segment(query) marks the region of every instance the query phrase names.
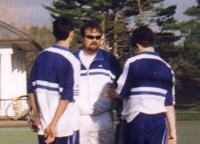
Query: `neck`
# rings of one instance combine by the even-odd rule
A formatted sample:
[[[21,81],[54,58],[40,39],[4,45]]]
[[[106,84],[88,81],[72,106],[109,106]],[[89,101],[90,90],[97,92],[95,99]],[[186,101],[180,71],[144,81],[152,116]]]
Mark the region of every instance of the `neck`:
[[[88,52],[87,50],[83,49],[83,53],[88,56],[94,56],[98,53],[97,52],[93,53]]]
[[[155,51],[154,47],[145,47],[147,48],[143,48],[142,47],[141,52],[155,52]]]
[[[56,44],[57,45],[69,48],[70,47],[70,43],[66,40],[65,41],[63,40],[59,41],[57,41]]]
[[[147,52],[155,52],[155,51],[154,47],[147,47],[142,49],[144,50],[142,51]]]

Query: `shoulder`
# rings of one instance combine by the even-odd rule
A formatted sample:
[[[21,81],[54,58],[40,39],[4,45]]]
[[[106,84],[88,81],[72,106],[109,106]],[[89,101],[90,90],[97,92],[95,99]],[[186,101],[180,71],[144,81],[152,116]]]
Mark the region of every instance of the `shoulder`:
[[[127,59],[125,63],[126,64],[134,63],[136,61],[141,59],[141,56],[137,55],[135,56],[133,56]]]
[[[109,56],[114,55],[110,52],[105,50],[100,48],[99,51],[106,56]]]
[[[110,52],[102,49],[99,49],[102,54],[104,58],[112,61],[112,60],[117,61],[119,60]]]

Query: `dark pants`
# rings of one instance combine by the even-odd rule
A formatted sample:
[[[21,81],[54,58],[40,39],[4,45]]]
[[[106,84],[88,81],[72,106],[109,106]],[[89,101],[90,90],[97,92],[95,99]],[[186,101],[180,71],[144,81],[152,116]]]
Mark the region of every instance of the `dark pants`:
[[[50,143],[53,144],[79,144],[79,131],[75,131],[77,132],[74,132],[74,135],[66,137],[56,137],[54,142]],[[44,135],[38,135],[38,138],[39,144],[45,144],[45,143],[46,137],[45,139]]]
[[[124,120],[122,124],[121,133],[120,144],[165,144],[166,142],[168,129],[166,117],[166,114],[164,113],[150,115],[148,114],[140,113],[134,120],[129,123],[128,123],[125,121]]]

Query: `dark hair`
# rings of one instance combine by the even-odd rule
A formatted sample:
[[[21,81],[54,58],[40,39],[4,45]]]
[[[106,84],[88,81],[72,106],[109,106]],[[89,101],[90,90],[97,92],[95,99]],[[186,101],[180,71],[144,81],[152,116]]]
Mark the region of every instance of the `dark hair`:
[[[73,31],[73,25],[70,21],[70,20],[64,17],[57,17],[53,23],[53,33],[57,41],[62,40],[66,40],[68,38],[70,31]]]
[[[82,26],[80,30],[81,30],[81,34],[84,38],[85,34],[85,30],[88,29],[94,30],[95,29],[99,31],[101,33],[102,33],[102,29],[100,25],[99,24],[99,23],[92,21],[87,22],[85,25]]]
[[[143,26],[139,27],[134,30],[133,30],[131,38],[131,41],[132,47],[136,47],[136,44],[139,44],[145,48],[145,47],[149,47],[154,45],[154,40],[155,40],[154,36],[154,32],[149,28],[146,26]]]

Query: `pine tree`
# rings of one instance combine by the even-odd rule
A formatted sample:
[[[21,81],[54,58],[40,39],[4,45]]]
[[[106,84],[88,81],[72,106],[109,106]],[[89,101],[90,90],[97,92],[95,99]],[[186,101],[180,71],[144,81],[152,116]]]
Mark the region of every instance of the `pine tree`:
[[[127,27],[127,20],[125,19],[124,18],[122,14],[123,12],[129,4],[130,3],[126,0],[94,0],[91,1],[87,0],[57,0],[59,1],[54,1],[53,6],[53,7],[49,6],[45,6],[47,9],[51,11],[53,17],[57,15],[62,15],[74,20],[77,27],[82,27],[83,23],[89,20],[94,20],[100,23],[102,27],[104,32],[105,32],[103,36],[103,42],[102,47],[107,50],[111,51],[117,56],[120,58],[124,57],[124,54],[122,53],[123,49],[128,49],[125,51],[129,51],[129,47],[127,43],[129,35]],[[73,46],[77,48],[80,47],[81,39],[80,37],[77,37],[77,40],[74,42],[78,44]],[[76,30],[78,36],[78,30]]]
[[[171,63],[176,56],[178,52],[175,47],[174,42],[175,42],[180,39],[179,37],[175,37],[175,35],[174,30],[178,30],[177,22],[178,22],[174,17],[174,15],[176,11],[176,5],[172,5],[165,8],[163,5],[164,0],[134,0],[131,6],[126,10],[125,15],[127,17],[132,17],[134,25],[133,27],[141,26],[143,25],[147,25],[151,27],[153,29],[159,29],[157,30],[156,31],[156,40],[157,38],[156,45],[157,51],[161,53],[161,55]]]
[[[180,30],[185,37],[184,44],[181,54],[179,56],[178,62],[180,74],[179,76],[181,85],[180,84],[181,94],[190,100],[187,102],[193,102],[197,101],[200,97],[200,70],[200,62],[199,64],[200,58],[200,40],[199,42],[200,36],[200,0],[197,0],[197,5],[192,7],[188,8],[185,12],[186,15],[191,16],[191,19],[187,21],[182,22],[179,24]]]

